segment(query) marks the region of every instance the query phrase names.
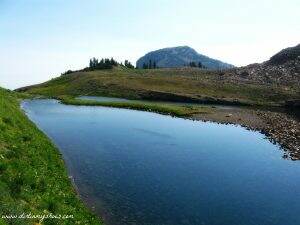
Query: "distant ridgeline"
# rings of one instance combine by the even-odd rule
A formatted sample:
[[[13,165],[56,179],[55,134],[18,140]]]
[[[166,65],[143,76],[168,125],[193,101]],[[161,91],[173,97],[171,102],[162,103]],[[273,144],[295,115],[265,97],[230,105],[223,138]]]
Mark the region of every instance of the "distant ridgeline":
[[[223,69],[233,68],[234,66],[215,59],[210,58],[204,55],[199,54],[193,49],[187,46],[179,46],[181,47],[166,48],[151,52],[148,53],[137,61],[136,66],[137,69],[148,69],[165,68],[188,67],[196,67],[204,69],[214,69],[218,70]],[[127,60],[125,60],[124,64],[118,62],[112,58],[103,58],[99,60],[95,57],[89,60],[89,66],[81,70],[73,71],[69,70],[61,74],[62,75],[69,74],[75,72],[81,72],[97,70],[111,69],[115,66],[122,66],[127,68],[134,69],[135,67]]]
[[[233,68],[234,66],[230,64],[220,61],[198,53],[193,49],[187,46],[178,46],[180,47],[165,48],[154,51],[148,53],[137,61],[136,66],[138,68],[145,68],[143,69],[152,68],[166,68],[185,67],[187,66],[204,68],[209,69],[224,69]]]
[[[120,66],[125,67],[130,69],[134,69],[135,68],[130,61],[126,60],[125,59],[124,64],[115,60],[112,58],[103,58],[100,60],[94,57],[92,58],[91,58],[89,62],[89,66],[84,68],[84,69],[74,71],[72,70],[68,70],[60,75],[64,75],[76,72],[83,72],[96,70],[100,70],[111,69],[115,66]],[[145,69],[154,69],[159,68],[156,63],[156,61],[152,61],[150,58],[149,62],[143,64],[142,68]],[[192,61],[190,62],[183,65],[183,66],[187,67],[191,67],[206,68],[200,61],[198,62]]]

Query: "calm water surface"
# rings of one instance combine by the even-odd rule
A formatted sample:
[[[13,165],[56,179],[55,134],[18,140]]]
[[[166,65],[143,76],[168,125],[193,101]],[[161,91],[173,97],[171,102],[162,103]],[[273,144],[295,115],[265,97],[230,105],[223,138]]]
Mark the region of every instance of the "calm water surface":
[[[107,224],[120,225],[124,224],[147,225],[300,225],[300,162],[281,159],[282,152],[277,146],[272,144],[260,133],[248,131],[240,127],[180,119],[153,113],[122,109],[115,109],[102,107],[70,106],[63,105],[54,100],[32,100],[23,102],[22,106],[31,120],[37,124],[53,141],[59,148],[65,158],[69,172],[72,175],[82,197],[97,213],[105,218]]]

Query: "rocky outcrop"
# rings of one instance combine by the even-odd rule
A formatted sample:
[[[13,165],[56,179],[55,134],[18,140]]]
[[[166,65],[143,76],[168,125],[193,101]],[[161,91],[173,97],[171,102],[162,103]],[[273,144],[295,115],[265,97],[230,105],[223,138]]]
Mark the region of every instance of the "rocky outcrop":
[[[287,114],[271,112],[265,112],[259,111],[258,116],[262,118],[266,124],[261,131],[272,141],[279,144],[285,152],[282,158],[288,158],[294,160],[300,160],[300,125],[298,121],[288,116]]]
[[[296,60],[300,55],[300,44],[298,44],[298,45],[294,47],[290,47],[282,50],[270,58],[270,59],[267,63],[267,64],[272,65],[278,65],[283,64],[287,62],[292,60]]]
[[[263,84],[275,84],[296,87],[300,87],[300,45],[285,49],[281,51],[273,56],[267,61],[263,63],[258,64],[258,63],[249,65],[244,67],[235,68],[224,72],[228,79],[245,82]]]

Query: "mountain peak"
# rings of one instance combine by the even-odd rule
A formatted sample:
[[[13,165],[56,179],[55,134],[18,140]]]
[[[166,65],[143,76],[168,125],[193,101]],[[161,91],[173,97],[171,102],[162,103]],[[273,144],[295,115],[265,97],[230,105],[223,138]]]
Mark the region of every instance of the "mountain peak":
[[[188,46],[177,46],[175,47],[169,47],[149,52],[138,60],[136,64],[138,68],[142,68],[143,64],[147,64],[150,61],[155,62],[158,67],[162,68],[166,68],[183,67],[187,65],[192,62],[199,63],[200,61],[202,65],[209,69],[220,69],[231,68],[234,66],[223,62],[219,60],[213,59],[207,56],[200,54],[194,49]]]

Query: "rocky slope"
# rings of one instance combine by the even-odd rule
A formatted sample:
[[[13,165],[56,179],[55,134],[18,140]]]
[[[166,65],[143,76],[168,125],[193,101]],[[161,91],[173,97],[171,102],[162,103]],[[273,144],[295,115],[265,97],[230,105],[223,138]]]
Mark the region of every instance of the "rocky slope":
[[[296,60],[300,55],[300,44],[299,44],[296,46],[287,48],[282,50],[270,58],[270,59],[267,63],[270,65],[274,65],[278,64],[280,65],[292,60]]]
[[[162,68],[167,68],[182,67],[189,64],[190,62],[194,62],[197,64],[200,62],[205,67],[209,69],[225,69],[232,68],[233,65],[214,59],[208,57],[204,55],[198,53],[193,49],[187,46],[180,46],[178,47],[166,48],[154,51],[148,53],[137,61],[136,66],[139,68],[143,68],[143,63],[148,64],[151,59],[152,64],[155,62],[157,67]]]
[[[297,46],[284,49],[270,58],[271,59],[260,64],[253,64],[243,67],[236,68],[226,71],[220,73],[220,75],[226,75],[226,79],[230,78],[228,79],[239,81],[264,84],[277,84],[296,87],[300,87],[300,43]]]

